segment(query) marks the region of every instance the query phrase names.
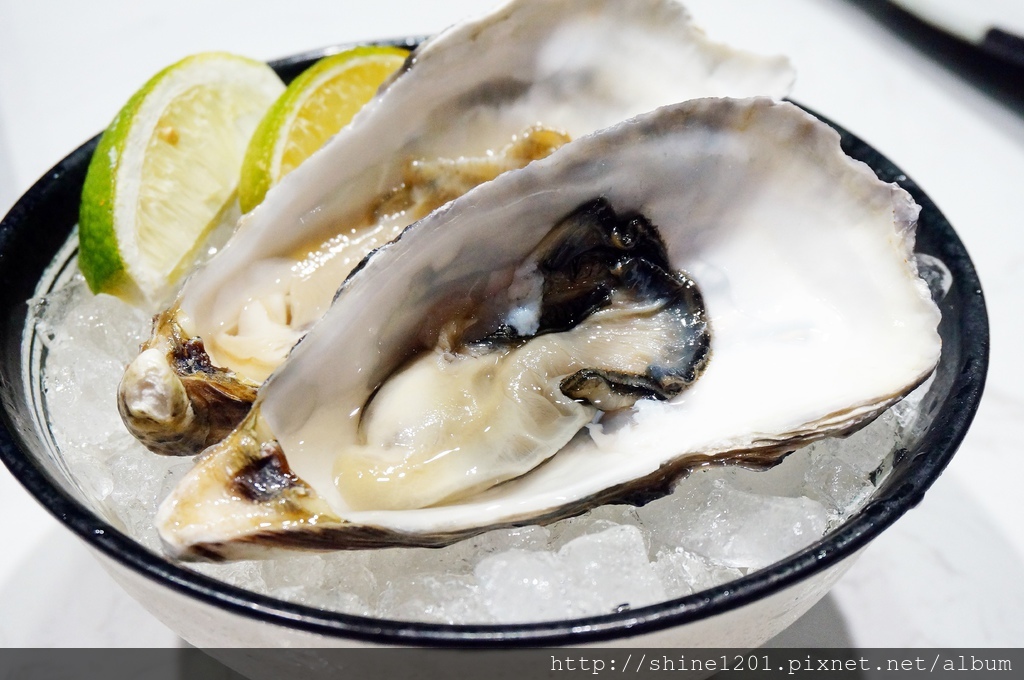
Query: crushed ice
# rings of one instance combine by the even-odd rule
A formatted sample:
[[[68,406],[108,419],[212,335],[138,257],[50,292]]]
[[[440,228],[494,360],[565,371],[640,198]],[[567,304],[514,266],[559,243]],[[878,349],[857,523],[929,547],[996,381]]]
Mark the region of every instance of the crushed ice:
[[[913,419],[914,397],[849,438],[824,440],[792,454],[773,469],[761,472],[732,467],[702,469],[681,482],[673,494],[639,508],[611,505],[554,524],[493,531],[442,549],[395,549],[296,555],[287,558],[220,565],[188,565],[194,570],[250,590],[297,603],[341,612],[394,619],[454,623],[505,623],[593,616],[647,605],[719,585],[766,566],[810,545],[859,508],[884,476],[899,445],[899,430]],[[87,502],[116,526],[156,553],[160,543],[151,523],[157,506],[192,462],[150,454],[126,432],[116,411],[117,380],[149,330],[149,316],[109,296],[89,294],[79,276],[67,286],[34,304],[37,331],[47,348],[44,387],[54,437]]]

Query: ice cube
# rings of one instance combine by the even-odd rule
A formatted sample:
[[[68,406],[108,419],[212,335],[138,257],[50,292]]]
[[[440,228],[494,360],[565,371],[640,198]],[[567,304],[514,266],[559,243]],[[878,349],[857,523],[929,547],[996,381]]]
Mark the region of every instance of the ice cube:
[[[804,497],[794,498],[757,495],[731,487],[723,480],[704,476],[698,472],[691,476],[690,483],[671,497],[641,508],[641,520],[656,530],[659,541],[656,549],[683,547],[723,566],[748,569],[756,569],[772,563],[808,545],[822,536],[826,526],[827,512],[821,503]]]
[[[830,511],[833,518],[843,517],[853,509],[873,491],[869,476],[835,455],[823,452],[816,456],[812,464],[807,470],[805,480],[805,488],[807,496],[822,503]]]
[[[550,544],[552,548],[558,548],[581,536],[605,531],[616,526],[625,525],[640,526],[640,521],[635,507],[624,505],[611,504],[599,506],[581,515],[565,519],[549,526],[550,538]]]
[[[668,598],[680,597],[709,588],[721,585],[742,576],[743,572],[739,569],[717,565],[681,547],[673,549],[664,549],[659,552],[653,566]]]
[[[265,593],[267,589],[262,579],[261,565],[259,561],[240,561],[224,563],[191,563],[183,566],[190,570],[238,587]]]
[[[550,620],[564,618],[572,606],[564,581],[559,559],[550,552],[512,550],[485,558],[477,566],[473,573],[479,583],[483,604],[490,616],[497,622],[508,623]]]
[[[454,572],[468,574],[472,572],[479,561],[487,556],[515,549],[522,550],[546,550],[550,537],[547,527],[533,526],[498,529],[464,540],[442,549],[430,551],[432,568],[450,570]]]
[[[576,615],[585,616],[610,613],[626,608],[636,608],[664,600],[665,592],[648,558],[648,550],[640,529],[632,525],[619,525],[597,533],[591,533],[572,540],[557,552],[572,603],[572,610]]]
[[[809,462],[805,474],[803,493],[808,497],[822,502],[830,511],[834,521],[847,517],[862,506],[891,467],[893,453],[899,444],[899,418],[891,411],[887,411],[872,423],[846,438],[831,438],[815,443],[809,452]]]
[[[260,562],[261,576],[267,588],[272,590],[299,587],[307,587],[314,590],[322,587],[325,577],[326,566],[321,556],[312,554],[305,555],[299,554],[298,556],[268,560]]]
[[[804,495],[805,473],[810,464],[810,457],[806,449],[797,449],[776,465],[768,469],[750,469],[732,465],[718,467],[701,472],[711,479],[723,479],[729,487],[757,495],[795,497]]]
[[[377,606],[377,614],[384,618],[399,620],[449,623],[485,620],[486,613],[478,596],[478,585],[472,576],[442,574],[422,574],[413,577],[390,582],[385,585]]]
[[[581,617],[611,613],[620,609],[641,607],[664,599],[664,589],[647,557],[647,549],[639,528],[631,525],[613,525],[597,533],[587,533],[566,543],[557,553],[515,550],[489,557],[481,561],[475,571],[487,609],[494,619],[501,622],[520,622]]]
[[[300,604],[321,608],[329,608],[350,613],[362,614],[370,610],[363,598],[353,591],[375,590],[376,586],[375,580],[351,553],[341,553],[336,560],[335,555],[307,554],[258,562],[261,576],[266,594]]]

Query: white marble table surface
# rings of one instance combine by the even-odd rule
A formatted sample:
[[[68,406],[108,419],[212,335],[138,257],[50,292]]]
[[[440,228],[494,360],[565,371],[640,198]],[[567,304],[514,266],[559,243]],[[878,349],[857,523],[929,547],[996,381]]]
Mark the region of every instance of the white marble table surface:
[[[1024,406],[1021,287],[1024,282],[1024,218],[1020,209],[1024,176],[1024,74],[977,69],[975,55],[897,14],[882,0],[688,0],[692,12],[712,37],[757,51],[788,54],[800,73],[793,97],[836,120],[888,155],[924,188],[960,233],[980,272],[989,305],[993,349],[987,391],[973,428],[951,465],[921,503],[878,540],[822,603],[778,639],[776,644],[863,646],[1018,646],[1024,643],[1024,461],[1019,432]],[[105,126],[130,94],[158,69],[190,53],[216,48],[266,59],[357,39],[431,33],[491,3],[482,0],[374,1],[175,0],[158,3],[120,1],[0,0],[0,215],[51,165]],[[120,590],[71,534],[42,509],[6,471],[0,471],[0,515],[5,526],[4,548],[0,552],[0,646],[175,646],[183,643]]]

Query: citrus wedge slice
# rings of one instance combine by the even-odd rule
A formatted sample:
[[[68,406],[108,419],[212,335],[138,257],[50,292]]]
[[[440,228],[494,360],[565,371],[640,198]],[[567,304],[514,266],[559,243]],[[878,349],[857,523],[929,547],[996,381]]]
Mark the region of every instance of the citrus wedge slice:
[[[250,137],[268,108],[284,90],[284,84],[266,64],[230,54],[213,52],[189,56],[158,73],[133,95],[102,135],[87,172],[79,211],[79,265],[91,289],[129,299],[158,299],[191,266],[198,244],[234,202],[241,165]]]
[[[322,59],[298,76],[268,111],[251,139],[242,168],[239,196],[242,212],[248,212],[261,202],[269,188],[316,151],[332,136],[342,129],[376,93],[380,87],[405,61],[409,51],[396,47],[369,46],[351,49]]]

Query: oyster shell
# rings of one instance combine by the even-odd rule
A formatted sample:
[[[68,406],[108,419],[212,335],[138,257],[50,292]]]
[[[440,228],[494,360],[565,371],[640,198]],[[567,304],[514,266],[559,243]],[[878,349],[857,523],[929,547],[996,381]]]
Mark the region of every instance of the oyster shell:
[[[141,359],[127,371],[119,392],[119,407],[128,429],[154,452],[176,455],[191,455],[222,438],[245,412],[256,387],[280,364],[296,341],[321,317],[345,276],[369,251],[395,237],[401,229],[439,205],[506,170],[543,157],[570,138],[579,137],[661,105],[703,96],[785,95],[794,76],[784,58],[760,58],[710,42],[690,22],[684,9],[673,0],[514,0],[481,18],[450,29],[416,49],[405,67],[347,128],[270,192],[262,205],[242,219],[228,246],[188,280],[174,306],[159,318]],[[184,354],[196,358],[191,363],[178,360]]]
[[[703,99],[666,107],[565,145],[551,156],[478,187],[404,231],[401,238],[370,255],[346,281],[329,311],[260,390],[255,406],[236,431],[206,452],[160,508],[156,524],[169,552],[179,557],[216,559],[260,556],[273,547],[325,549],[402,545],[437,546],[495,527],[550,520],[579,512],[599,502],[664,492],[685,470],[715,460],[767,465],[795,447],[861,427],[929,376],[939,359],[938,311],[912,263],[916,206],[905,190],[879,181],[866,166],[843,155],[835,132],[793,105],[769,100]],[[616,405],[579,431],[553,455],[536,456],[531,470],[482,490],[471,481],[396,509],[349,495],[345,483],[335,484],[342,459],[370,443],[374,403],[419,360],[451,335],[451,323],[460,330],[472,344],[506,336],[538,341],[570,335],[615,307],[615,302],[597,303],[569,329],[544,333],[545,296],[519,284],[561,224],[597,198],[621,215],[641,215],[657,228],[672,275],[679,283],[692,279],[700,293],[688,296],[676,318],[698,331],[689,347],[700,347],[700,326],[710,327],[710,357],[682,361],[681,375],[692,369],[677,394]],[[435,451],[440,455],[472,440],[478,430],[457,428]],[[502,447],[475,447],[475,467],[485,468],[501,458]],[[622,345],[646,346],[648,332],[626,335]],[[580,369],[574,364],[556,369],[559,384]],[[485,380],[485,393],[514,388]],[[392,450],[377,459],[401,468]],[[539,298],[541,312],[523,316]],[[376,475],[388,466],[362,467]],[[433,394],[412,394],[429,403]]]

